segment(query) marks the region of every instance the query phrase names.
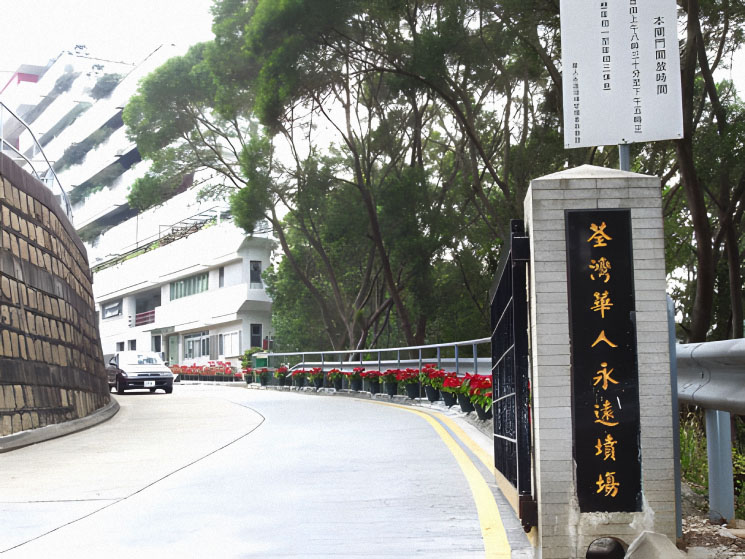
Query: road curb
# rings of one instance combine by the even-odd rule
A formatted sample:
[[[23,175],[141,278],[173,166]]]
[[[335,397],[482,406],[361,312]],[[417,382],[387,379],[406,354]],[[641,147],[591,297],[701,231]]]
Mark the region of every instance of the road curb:
[[[448,416],[458,417],[478,430],[491,439],[493,435],[493,424],[491,419],[484,421],[480,420],[475,416],[475,412],[456,412],[450,408],[434,405],[425,398],[420,398],[413,400],[404,395],[396,395],[391,398],[381,392],[373,395],[366,391],[353,391],[346,389],[339,391],[329,388],[316,389],[312,387],[304,387],[300,388],[287,386],[281,387],[276,385],[260,386],[257,382],[242,386],[250,390],[272,390],[321,396],[342,397],[396,404],[420,409],[440,412]]]
[[[85,417],[67,422],[51,425],[11,435],[0,437],[0,453],[7,452],[81,431],[92,427],[111,419],[119,410],[118,401],[112,396],[108,404]]]

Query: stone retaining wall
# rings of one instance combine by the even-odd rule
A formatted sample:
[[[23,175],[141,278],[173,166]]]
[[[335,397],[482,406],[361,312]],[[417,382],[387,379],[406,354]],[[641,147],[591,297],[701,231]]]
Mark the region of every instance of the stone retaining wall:
[[[51,191],[16,165],[11,159],[0,153],[0,343],[0,437],[32,429],[83,417],[106,405],[110,399],[95,312],[91,276],[84,246]]]

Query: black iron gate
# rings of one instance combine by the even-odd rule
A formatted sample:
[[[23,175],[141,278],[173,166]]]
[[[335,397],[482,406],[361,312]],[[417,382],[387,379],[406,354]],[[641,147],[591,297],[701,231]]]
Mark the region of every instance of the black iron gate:
[[[512,220],[509,251],[501,262],[491,299],[491,335],[495,466],[516,489],[519,497],[519,515],[526,533],[537,523],[537,508],[533,493],[531,451],[530,385],[528,358],[528,328],[527,271],[530,254],[529,239],[525,234],[523,220]]]

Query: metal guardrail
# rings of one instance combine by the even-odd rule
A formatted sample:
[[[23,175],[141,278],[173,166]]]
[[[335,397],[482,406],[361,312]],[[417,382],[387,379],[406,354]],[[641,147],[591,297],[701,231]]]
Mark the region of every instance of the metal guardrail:
[[[487,374],[491,369],[491,357],[478,357],[478,348],[483,345],[490,346],[491,338],[482,338],[478,339],[450,343],[392,348],[332,351],[259,353],[254,355],[266,358],[268,367],[287,363],[292,368],[320,367],[325,370],[336,368],[349,370],[359,366],[372,369],[383,370],[391,368],[417,367],[421,369],[424,364],[436,364],[438,368],[444,368],[460,374],[477,373]],[[452,351],[452,357],[442,355]],[[462,355],[467,347],[471,350],[464,353],[471,355]]]
[[[681,402],[696,405],[704,408],[731,412],[740,415],[745,415],[745,339],[676,345],[676,359],[678,371],[678,395]],[[382,370],[386,368],[419,367],[427,363],[435,363],[438,367],[453,370],[459,373],[487,373],[491,368],[491,357],[478,357],[478,347],[490,344],[490,337],[466,341],[417,346],[378,349],[302,352],[266,352],[258,354],[269,359],[268,365],[288,363],[295,367],[351,368],[360,366]],[[443,350],[451,349],[454,355],[450,357],[443,357]],[[469,348],[468,355],[463,357],[463,348]]]
[[[731,413],[745,415],[745,338],[712,342],[689,344],[680,344],[675,347],[677,371],[677,401],[698,406],[704,410],[707,451],[709,496],[709,519],[718,522],[733,520],[735,516],[732,448]]]
[[[35,135],[28,125],[6,105],[0,101],[0,153],[11,152],[11,158],[22,168],[29,172],[52,191],[70,221],[72,221],[72,205],[55,172],[53,167],[47,158],[40,144]],[[29,133],[35,145],[35,150],[42,156],[43,160],[32,161],[17,149],[13,144],[6,140],[5,131],[6,112],[16,122]],[[37,170],[35,163],[41,167],[45,167],[42,171]]]
[[[677,344],[678,396],[681,402],[698,406],[707,409],[713,409],[745,416],[745,339],[690,344]]]

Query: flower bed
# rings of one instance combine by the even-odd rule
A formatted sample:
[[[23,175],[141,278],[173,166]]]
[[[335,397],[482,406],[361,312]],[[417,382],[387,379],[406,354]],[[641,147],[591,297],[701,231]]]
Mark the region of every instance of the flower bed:
[[[279,385],[283,385],[286,378],[292,379],[292,384],[298,388],[308,384],[318,389],[323,385],[340,390],[342,385],[342,379],[346,379],[348,388],[354,391],[362,391],[364,382],[364,390],[374,395],[380,392],[381,384],[385,385],[385,393],[392,397],[404,391],[411,400],[423,397],[419,387],[424,387],[428,398],[432,402],[439,400],[441,395],[448,407],[460,402],[461,410],[466,413],[476,412],[480,419],[484,420],[491,417],[492,398],[492,380],[490,375],[468,374],[460,378],[456,372],[448,372],[431,364],[426,364],[420,369],[415,368],[378,370],[366,370],[362,367],[356,367],[349,371],[333,368],[327,371],[320,367],[309,369],[296,369],[290,372],[284,365],[273,371]],[[231,380],[229,376],[211,374],[206,376],[203,372],[194,379],[201,380],[209,376],[217,380]],[[260,371],[249,369],[243,371],[253,375]],[[431,391],[437,391],[436,395],[432,395]]]
[[[169,368],[175,375],[179,375],[179,380],[190,381],[234,382],[240,382],[244,378],[242,372],[235,372],[229,364],[221,363],[217,364],[204,366],[195,364],[191,365],[174,365]]]

